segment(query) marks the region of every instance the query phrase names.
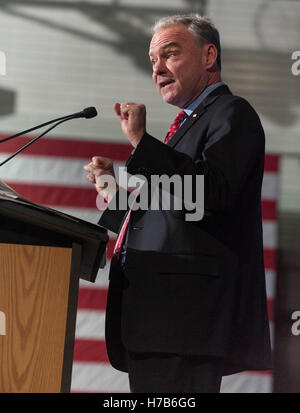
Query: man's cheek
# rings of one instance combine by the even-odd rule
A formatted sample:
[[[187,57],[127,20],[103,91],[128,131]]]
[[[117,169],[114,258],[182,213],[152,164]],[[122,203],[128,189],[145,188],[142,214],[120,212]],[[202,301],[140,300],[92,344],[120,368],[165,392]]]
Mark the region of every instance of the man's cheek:
[[[154,78],[153,77],[153,81],[158,92],[160,92],[160,88],[158,84],[157,83],[156,79]]]

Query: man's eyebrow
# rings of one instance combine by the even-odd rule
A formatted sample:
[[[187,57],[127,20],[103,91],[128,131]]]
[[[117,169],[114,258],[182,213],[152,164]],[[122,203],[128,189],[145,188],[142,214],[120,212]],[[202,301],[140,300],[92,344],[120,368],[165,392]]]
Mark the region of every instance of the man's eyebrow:
[[[180,47],[179,43],[172,41],[170,42],[165,44],[159,48],[159,50],[163,50],[168,48],[171,47]],[[149,54],[149,56],[152,56],[152,53],[150,49]]]

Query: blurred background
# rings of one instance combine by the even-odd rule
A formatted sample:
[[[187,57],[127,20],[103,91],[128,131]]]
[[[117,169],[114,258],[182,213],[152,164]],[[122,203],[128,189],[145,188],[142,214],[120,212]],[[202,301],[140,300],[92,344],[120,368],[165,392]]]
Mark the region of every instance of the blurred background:
[[[113,113],[113,103],[117,101],[132,101],[146,104],[147,110],[147,130],[161,141],[178,110],[162,102],[152,83],[148,51],[152,25],[159,18],[166,15],[195,12],[211,17],[220,32],[222,51],[222,77],[234,94],[243,96],[252,104],[259,114],[266,133],[266,162],[263,189],[263,223],[266,276],[269,314],[275,370],[265,372],[245,372],[224,378],[221,392],[300,392],[300,335],[292,334],[292,314],[300,308],[300,76],[292,73],[292,53],[300,49],[300,2],[296,0],[122,0],[0,0],[0,51],[6,55],[6,75],[0,75],[0,139],[48,120],[79,111],[88,106],[96,106],[99,116],[91,120],[74,120],[62,125],[0,169],[0,178],[24,196],[35,202],[55,208],[95,223],[100,215],[96,207],[96,193],[86,180],[83,167],[94,154],[113,158],[117,165],[125,163],[131,149],[121,132],[118,120]],[[108,363],[104,339],[104,327],[107,283],[108,264],[99,274],[94,286],[81,281],[79,295],[72,384],[72,392],[129,392],[127,375],[114,370]],[[4,159],[35,135],[29,135],[0,145],[0,161]],[[115,235],[110,234],[108,254],[110,260]]]

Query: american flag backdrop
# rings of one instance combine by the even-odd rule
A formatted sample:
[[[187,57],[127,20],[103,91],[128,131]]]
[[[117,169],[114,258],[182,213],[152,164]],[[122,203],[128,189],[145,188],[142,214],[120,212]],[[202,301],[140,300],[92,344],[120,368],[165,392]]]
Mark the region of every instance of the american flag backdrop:
[[[56,137],[42,139],[0,169],[0,178],[22,195],[32,201],[70,214],[96,224],[100,214],[96,207],[96,193],[93,187],[86,179],[86,173],[83,168],[95,154],[112,158],[119,164],[123,164],[131,152],[131,147],[126,144],[107,142],[99,142],[66,138],[62,139]],[[119,372],[110,366],[106,352],[104,330],[109,265],[115,240],[114,235],[110,233],[107,266],[99,272],[96,282],[92,284],[81,280],[79,293],[72,381],[72,392],[129,392],[129,388],[127,374]],[[262,197],[265,267],[270,325],[273,339],[273,304],[275,293],[277,234],[277,197],[279,170],[279,159],[277,155],[267,154],[266,158]],[[222,383],[221,392],[272,392],[272,373],[268,372],[245,372],[225,377]],[[27,136],[0,145],[0,161],[30,140]]]

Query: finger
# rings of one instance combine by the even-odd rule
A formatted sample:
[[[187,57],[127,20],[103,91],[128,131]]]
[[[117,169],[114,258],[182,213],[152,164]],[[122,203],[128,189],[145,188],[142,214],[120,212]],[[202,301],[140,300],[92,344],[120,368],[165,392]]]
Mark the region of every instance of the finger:
[[[114,109],[116,114],[120,121],[121,119],[121,107],[120,103],[115,103],[114,105]]]
[[[91,163],[86,165],[82,168],[85,170],[89,172],[89,171],[93,169],[92,164],[93,163]]]
[[[96,180],[99,177],[107,174],[107,170],[105,169],[99,168],[95,170],[94,170],[93,174]]]
[[[95,183],[96,182],[95,177],[94,175],[89,173],[87,176],[87,178],[90,182]]]
[[[127,115],[125,111],[125,107],[123,103],[120,107],[120,118],[122,122],[123,120],[127,119]]]
[[[130,110],[132,107],[132,103],[126,102],[124,102],[120,104],[121,118],[123,120],[128,120],[130,114]]]
[[[121,105],[121,109],[124,109],[126,111],[130,111],[130,110],[135,108],[136,106],[137,108],[137,104],[133,102],[122,102]]]
[[[96,184],[98,187],[103,189],[107,187],[108,185],[108,183],[106,177],[107,175],[104,174],[102,175],[95,176],[95,180]]]
[[[95,171],[103,166],[103,164],[108,165],[109,163],[109,159],[108,158],[104,158],[100,157],[96,156],[98,157],[93,157],[93,161],[83,167],[83,169],[87,171],[87,172],[94,173]],[[104,163],[103,159],[107,159],[106,160]]]
[[[102,192],[101,188],[99,188],[95,183],[94,186],[97,192],[101,195],[101,190]]]
[[[98,156],[96,156],[92,158],[91,166],[94,168],[100,168],[98,167],[105,168],[110,167],[112,164],[112,160],[109,158]]]

